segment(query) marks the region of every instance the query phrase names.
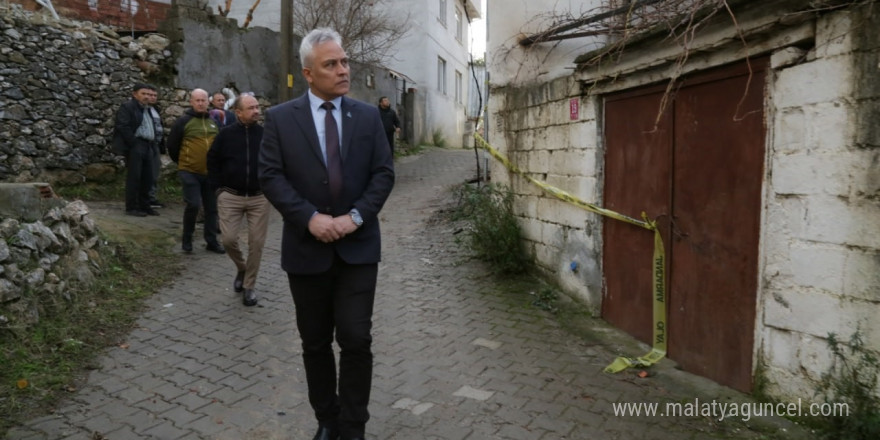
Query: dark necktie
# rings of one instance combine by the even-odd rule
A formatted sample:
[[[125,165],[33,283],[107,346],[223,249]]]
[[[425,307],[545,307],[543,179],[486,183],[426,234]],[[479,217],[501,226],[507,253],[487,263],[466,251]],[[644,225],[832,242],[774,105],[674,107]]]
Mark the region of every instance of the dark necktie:
[[[341,193],[342,187],[342,162],[340,154],[339,136],[336,121],[332,112],[334,106],[332,102],[324,102],[321,106],[325,111],[325,138],[329,186],[332,198],[335,202]]]

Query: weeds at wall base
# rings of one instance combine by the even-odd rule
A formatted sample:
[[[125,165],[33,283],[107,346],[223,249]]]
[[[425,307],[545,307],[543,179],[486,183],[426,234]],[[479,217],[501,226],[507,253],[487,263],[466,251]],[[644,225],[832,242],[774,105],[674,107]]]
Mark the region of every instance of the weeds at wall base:
[[[436,146],[441,148],[445,148],[447,143],[443,135],[442,131],[438,129],[439,130],[435,130],[432,134],[432,144]]]
[[[847,342],[841,342],[835,333],[828,334],[827,342],[833,358],[832,366],[824,373],[817,389],[817,400],[831,405],[845,403],[849,411],[849,415],[834,415],[821,418],[815,427],[825,439],[844,439],[863,440],[880,438],[880,396],[878,396],[878,378],[880,378],[880,360],[877,353],[865,345],[861,330],[857,328]]]
[[[452,189],[455,202],[449,214],[451,220],[461,220],[466,224],[463,241],[475,257],[488,263],[494,272],[504,274],[526,273],[531,267],[531,261],[522,244],[522,232],[513,211],[513,194],[508,188],[493,184],[474,185],[462,184]]]
[[[101,249],[101,268],[97,271],[94,282],[86,286],[72,286],[69,297],[40,307],[40,322],[26,331],[14,328],[0,328],[0,408],[0,433],[4,433],[17,424],[34,417],[46,414],[62,399],[73,393],[85,378],[88,370],[100,368],[95,363],[102,352],[109,347],[121,345],[143,309],[143,301],[173,277],[179,270],[179,259],[166,244],[166,236],[158,234],[154,235],[140,236],[138,242],[110,242]]]

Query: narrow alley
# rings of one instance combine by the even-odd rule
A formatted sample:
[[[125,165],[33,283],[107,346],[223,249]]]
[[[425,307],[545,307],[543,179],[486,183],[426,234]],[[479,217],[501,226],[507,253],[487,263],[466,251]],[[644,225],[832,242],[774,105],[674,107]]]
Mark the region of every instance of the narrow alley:
[[[447,188],[475,176],[474,151],[429,148],[419,155],[396,160],[397,184],[381,215],[384,245],[374,319],[375,370],[367,438],[389,440],[716,439],[782,439],[809,438],[809,434],[787,420],[765,417],[745,417],[661,416],[666,402],[711,402],[744,405],[749,398],[677,370],[667,360],[649,377],[641,380],[632,371],[609,376],[601,371],[618,354],[603,345],[586,342],[568,334],[550,314],[493,288],[493,277],[456,242],[454,226],[433,220],[450,200]],[[278,440],[310,439],[316,427],[309,407],[292,302],[285,273],[280,269],[281,218],[274,214],[257,287],[261,300],[258,307],[245,308],[231,286],[235,270],[227,257],[196,249],[179,278],[148,301],[148,308],[128,340],[128,347],[108,349],[87,382],[51,415],[30,421],[5,434],[11,440],[163,439]],[[656,417],[615,415],[614,403],[661,403]],[[163,210],[162,220],[179,219],[179,207]]]

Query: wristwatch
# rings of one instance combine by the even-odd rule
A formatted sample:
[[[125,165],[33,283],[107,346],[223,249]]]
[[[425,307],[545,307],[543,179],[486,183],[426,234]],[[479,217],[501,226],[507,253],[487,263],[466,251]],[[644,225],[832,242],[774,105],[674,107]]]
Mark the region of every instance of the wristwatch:
[[[357,227],[361,227],[362,226],[364,221],[359,212],[357,209],[352,209],[349,213],[350,216],[353,222]]]

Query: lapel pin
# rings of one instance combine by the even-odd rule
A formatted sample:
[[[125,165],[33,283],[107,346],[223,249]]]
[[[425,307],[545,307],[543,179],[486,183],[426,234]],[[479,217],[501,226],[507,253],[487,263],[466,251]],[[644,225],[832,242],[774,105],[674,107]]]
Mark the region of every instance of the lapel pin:
[[[352,117],[350,112],[347,112],[346,116],[349,118],[350,118]]]

